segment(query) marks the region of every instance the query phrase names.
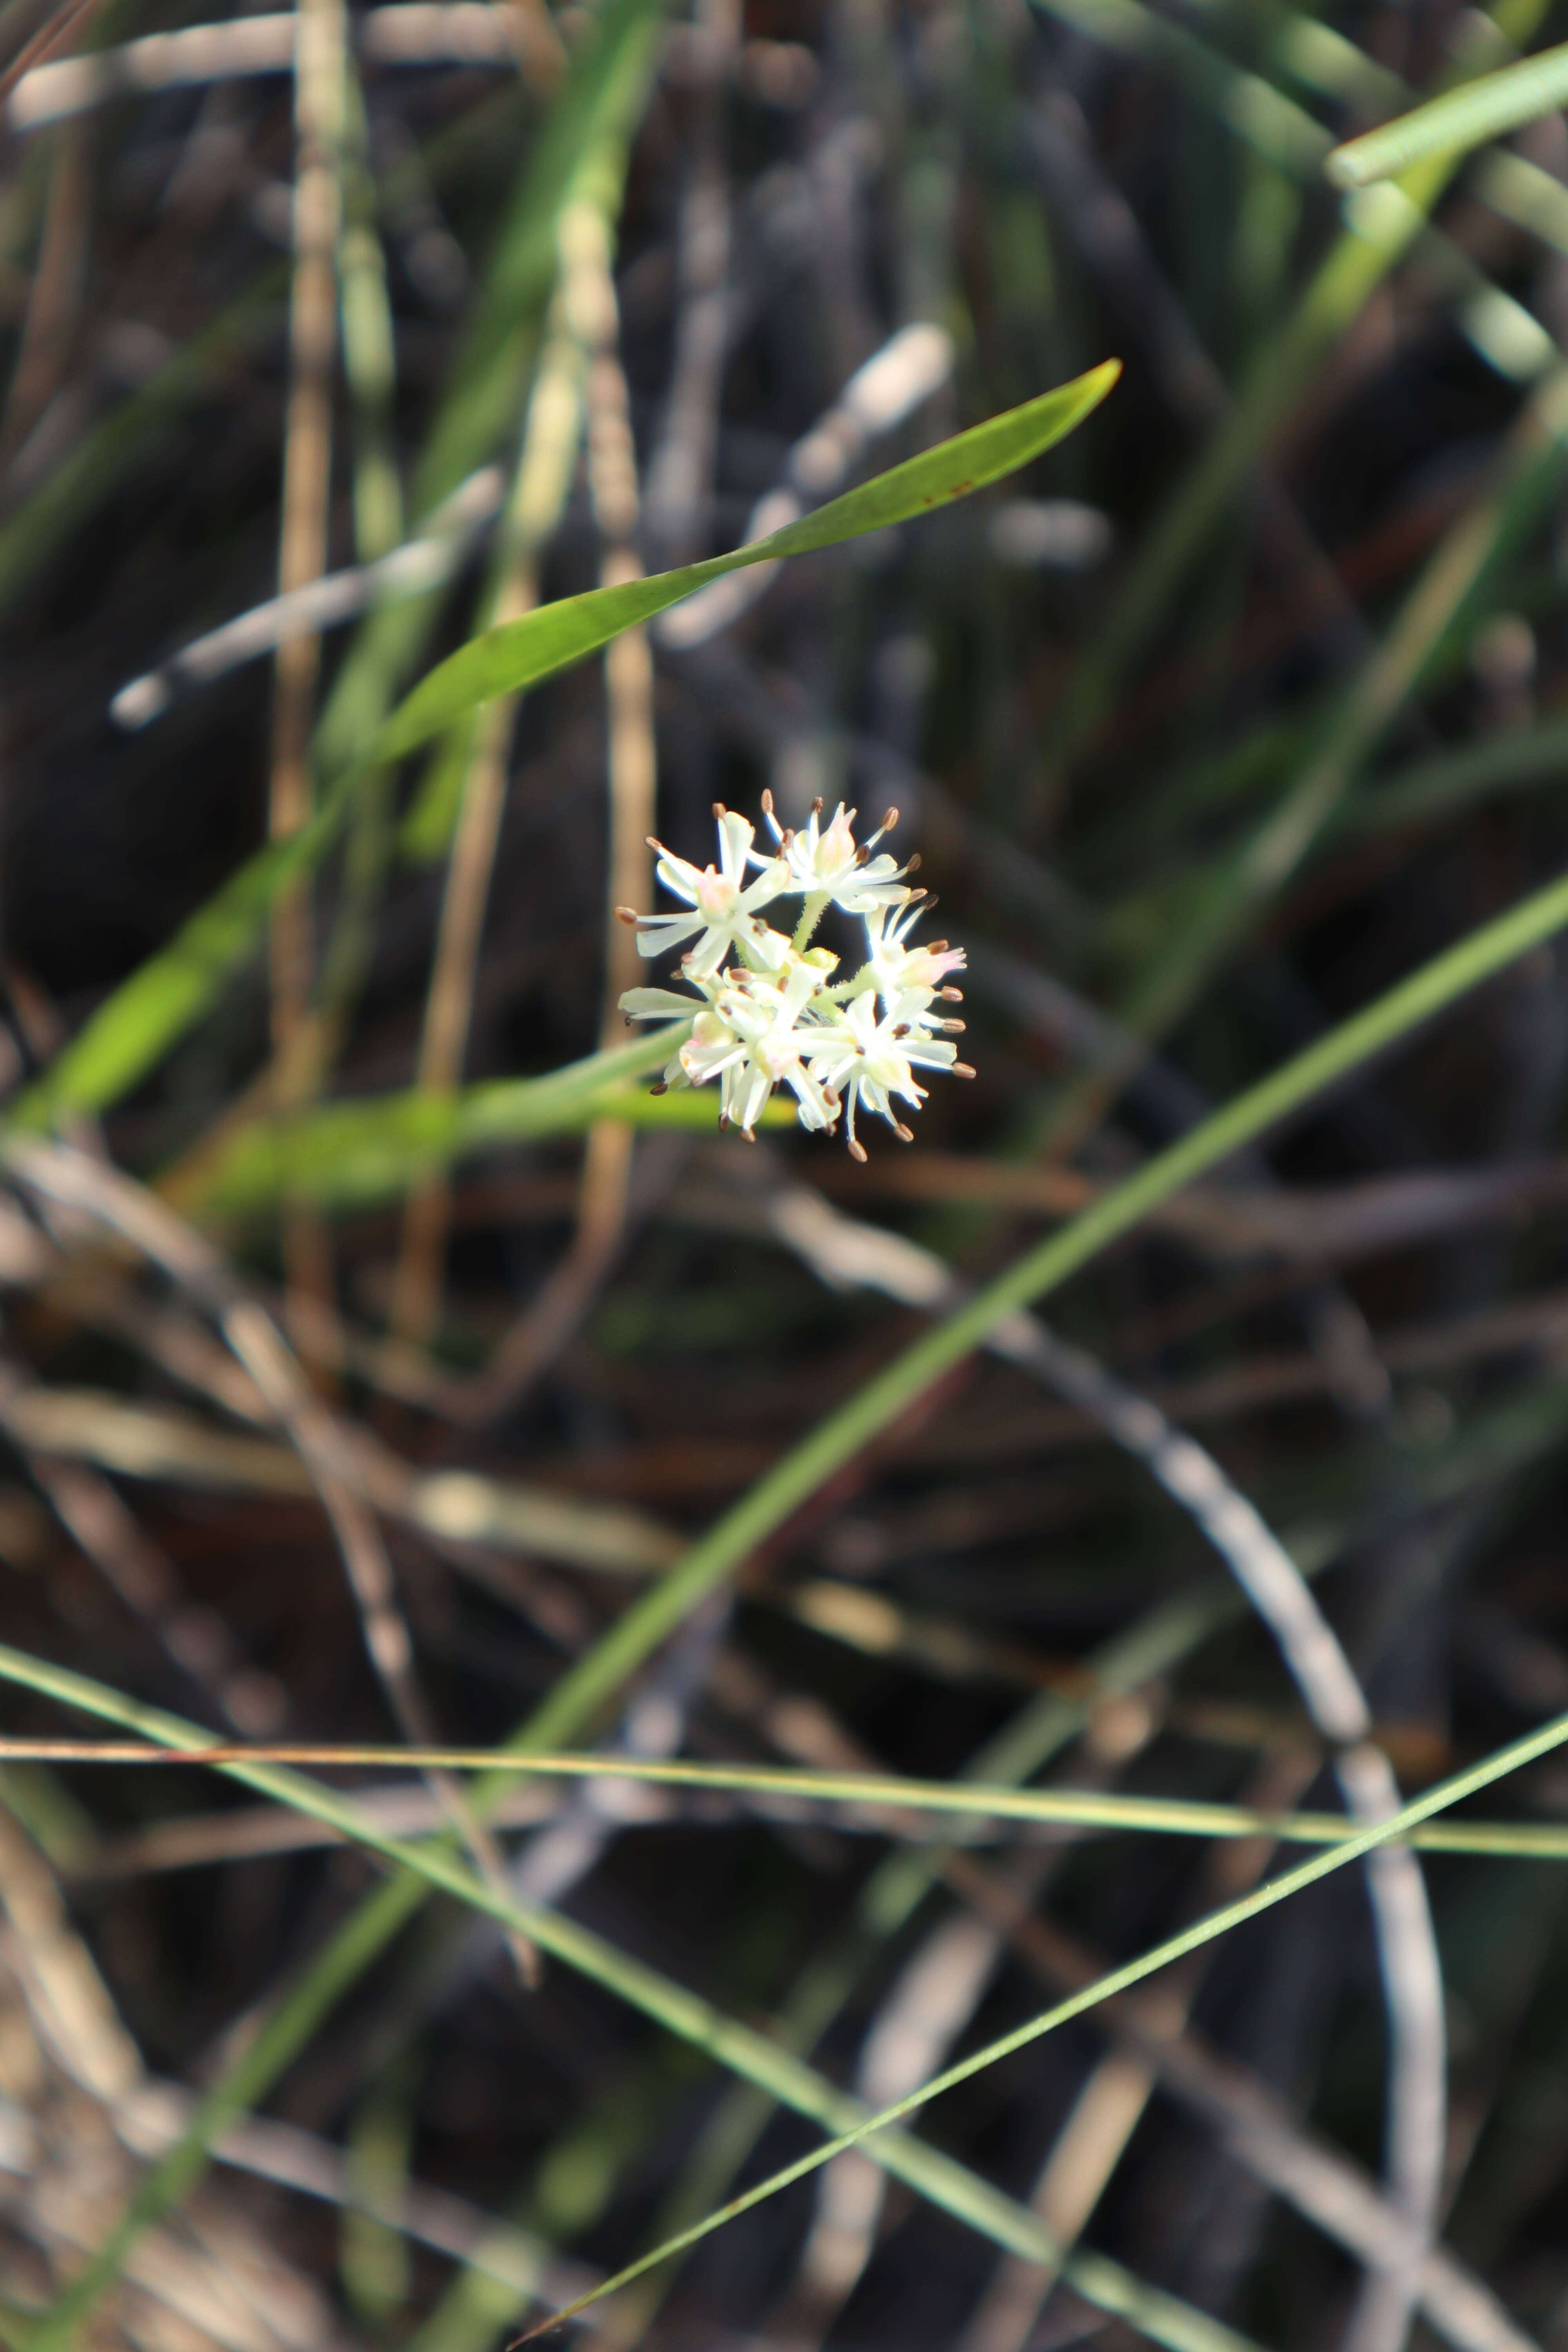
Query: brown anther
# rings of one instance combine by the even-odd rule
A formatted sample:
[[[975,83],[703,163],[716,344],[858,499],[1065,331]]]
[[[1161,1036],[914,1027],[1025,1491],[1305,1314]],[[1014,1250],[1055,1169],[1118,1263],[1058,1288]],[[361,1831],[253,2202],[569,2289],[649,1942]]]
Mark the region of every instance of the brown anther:
[[[716,801],[711,805],[711,813],[716,819],[721,820],[727,814],[727,809],[723,803]]]
[[[921,854],[917,852],[910,856],[906,865],[905,872],[910,874],[920,871],[922,862]]]
[[[914,1142],[913,1130],[902,1123],[895,1123],[894,1131],[900,1140],[907,1144]]]
[[[895,829],[899,822],[900,813],[897,807],[889,807],[885,814],[882,823],[882,832],[887,833]]]
[[[664,854],[664,846],[656,836],[645,836],[645,845]]]
[[[978,1076],[974,1066],[960,1062],[955,1062],[952,1066],[952,1074],[963,1078],[972,1079]]]
[[[963,991],[955,986],[944,985],[938,992],[942,1000],[952,1003],[961,1003],[964,1001]]]
[[[937,953],[946,951],[950,947],[950,941],[945,938],[928,943],[927,952]]]
[[[857,866],[863,866],[868,860],[871,854],[869,847],[864,845],[857,846],[854,861]]]
[[[640,919],[636,910],[626,906],[617,906],[615,909],[616,917],[624,924],[636,925]]]
[[[957,1019],[945,1019],[941,1024],[943,1031],[949,1034],[964,1034],[966,1027],[966,1022]]]
[[[787,850],[795,836],[795,829],[787,827],[783,833],[780,843],[781,851]]]
[[[763,813],[766,815],[771,815],[773,812],[774,803],[771,789],[764,788],[761,795],[761,806]]]
[[[731,1123],[729,1116],[726,1112],[721,1111],[718,1121],[719,1132],[723,1133],[729,1129]]]
[[[757,1139],[753,1129],[748,1127],[742,1129],[743,1139],[752,1144],[755,1144]]]
[[[656,1097],[664,1096],[668,1090],[668,1083],[661,1079],[653,1083],[648,1089],[649,1094]]]
[[[900,1024],[894,1028],[892,1034],[895,1039],[900,1039],[911,1034],[911,1024]]]
[[[812,814],[820,816],[825,805],[823,796],[818,796],[812,802]]]
[[[858,1163],[866,1164],[868,1158],[868,1154],[863,1145],[854,1139],[850,1139],[847,1144],[851,1156]]]

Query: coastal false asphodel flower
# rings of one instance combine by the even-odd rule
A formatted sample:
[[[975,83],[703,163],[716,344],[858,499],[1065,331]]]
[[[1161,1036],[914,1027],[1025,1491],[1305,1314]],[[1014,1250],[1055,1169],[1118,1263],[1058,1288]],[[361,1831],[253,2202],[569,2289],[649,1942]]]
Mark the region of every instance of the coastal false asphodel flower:
[[[655,1092],[719,1082],[720,1124],[753,1138],[756,1120],[777,1086],[790,1089],[802,1125],[826,1133],[842,1122],[850,1152],[867,1158],[855,1124],[859,1111],[880,1117],[906,1142],[913,1137],[896,1105],[917,1108],[926,1097],[917,1070],[974,1076],[949,1039],[964,1026],[942,1009],[963,999],[949,976],[964,969],[964,954],[944,940],[911,944],[908,935],[927,908],[925,892],[909,882],[919,858],[901,866],[876,845],[897,825],[896,811],[862,844],[854,840],[855,812],[839,805],[825,824],[821,801],[799,831],[781,827],[767,793],[762,805],[776,847],[759,852],[752,825],[718,803],[719,863],[700,869],[653,842],[658,877],[683,904],[681,910],[647,916],[618,910],[638,930],[638,951],[650,956],[689,941],[677,971],[689,988],[635,987],[619,999],[628,1019],[684,1024]],[[838,978],[840,958],[810,941],[828,907],[862,921],[865,958],[848,977]],[[800,904],[792,929],[775,928],[765,913],[792,900]]]

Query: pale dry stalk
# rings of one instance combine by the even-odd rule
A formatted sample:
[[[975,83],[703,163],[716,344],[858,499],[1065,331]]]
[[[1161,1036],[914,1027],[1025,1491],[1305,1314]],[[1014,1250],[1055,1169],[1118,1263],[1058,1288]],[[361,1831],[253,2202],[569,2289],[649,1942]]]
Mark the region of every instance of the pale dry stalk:
[[[586,451],[590,499],[602,543],[600,585],[616,586],[642,576],[635,543],[640,508],[637,456],[619,342],[611,226],[602,207],[584,201],[566,209],[560,230],[563,304],[567,328],[586,357]],[[647,633],[641,627],[625,630],[606,649],[607,886],[605,910],[605,989],[599,1031],[602,1046],[618,1042],[618,999],[639,976],[635,933],[616,917],[616,908],[651,903],[652,868],[647,837],[655,818],[657,775],[653,662]],[[522,1316],[500,1342],[484,1371],[457,1401],[463,1418],[484,1419],[513,1401],[552,1359],[578,1326],[615,1261],[625,1228],[634,1145],[633,1129],[624,1121],[600,1119],[589,1129],[579,1192],[576,1228],[568,1252]]]
[[[279,575],[279,593],[288,595],[317,581],[326,570],[332,446],[331,408],[337,319],[336,256],[342,223],[341,161],[346,102],[346,22],[342,0],[298,0],[295,55],[296,164],[289,339],[289,383],[286,420]],[[305,633],[280,645],[276,657],[268,832],[278,840],[297,833],[310,818],[313,795],[308,749],[321,656],[319,635]],[[279,893],[272,914],[270,943],[275,1107],[287,1109],[314,1064],[299,1047],[310,1018],[313,955],[309,881],[301,879]],[[331,1272],[325,1232],[319,1220],[296,1205],[285,1218],[283,1242],[289,1289],[323,1303],[331,1295]]]

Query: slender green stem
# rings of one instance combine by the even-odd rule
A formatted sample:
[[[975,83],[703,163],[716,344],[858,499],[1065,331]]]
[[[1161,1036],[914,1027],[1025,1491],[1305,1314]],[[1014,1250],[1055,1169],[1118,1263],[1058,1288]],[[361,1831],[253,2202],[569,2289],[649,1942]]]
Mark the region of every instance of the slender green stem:
[[[495,1748],[236,1745],[187,1750],[142,1742],[0,1740],[0,1763],[32,1762],[219,1769],[236,1764],[398,1769],[405,1772],[497,1770],[513,1779],[614,1780],[858,1808],[960,1814],[972,1825],[993,1820],[1052,1824],[1093,1831],[1138,1832],[1198,1837],[1265,1837],[1275,1842],[1335,1846],[1356,1832],[1344,1815],[1300,1811],[1276,1811],[1217,1802],[1057,1788],[1037,1789],[978,1781],[943,1782],[889,1774],[701,1763],[675,1759],[607,1758],[601,1753],[520,1754]],[[1467,1822],[1425,1825],[1412,1833],[1411,1844],[1434,1851],[1568,1861],[1568,1822]]]
[[[799,952],[808,946],[829,900],[829,893],[818,892],[806,896],[792,940],[792,945]]]

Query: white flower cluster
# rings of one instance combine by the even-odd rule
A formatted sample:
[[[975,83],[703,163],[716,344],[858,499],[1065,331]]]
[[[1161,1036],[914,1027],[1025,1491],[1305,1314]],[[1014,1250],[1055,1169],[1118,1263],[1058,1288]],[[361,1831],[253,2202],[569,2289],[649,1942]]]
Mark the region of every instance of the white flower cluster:
[[[927,894],[907,882],[919,858],[901,868],[876,845],[898,821],[893,810],[866,843],[856,845],[855,813],[840,804],[826,825],[820,800],[800,831],[780,828],[769,793],[762,804],[776,846],[769,853],[755,849],[753,826],[718,803],[719,865],[700,869],[652,841],[658,877],[689,911],[647,916],[618,909],[638,929],[638,950],[647,957],[690,940],[679,969],[696,994],[638,987],[622,994],[620,1007],[632,1020],[689,1020],[690,1029],[668,1065],[657,1092],[721,1080],[721,1126],[736,1125],[751,1139],[760,1113],[778,1083],[793,1090],[803,1126],[830,1131],[843,1111],[849,1150],[860,1161],[868,1156],[855,1131],[858,1108],[882,1117],[905,1142],[913,1139],[893,1107],[895,1097],[916,1108],[926,1098],[915,1069],[943,1069],[973,1077],[945,1034],[964,1027],[937,1008],[962,999],[947,975],[964,967],[964,953],[942,940],[928,946],[906,944]],[[809,940],[829,905],[865,921],[867,961],[850,979],[835,981],[839,958]],[[763,911],[791,897],[804,901],[793,935],[770,928]]]

